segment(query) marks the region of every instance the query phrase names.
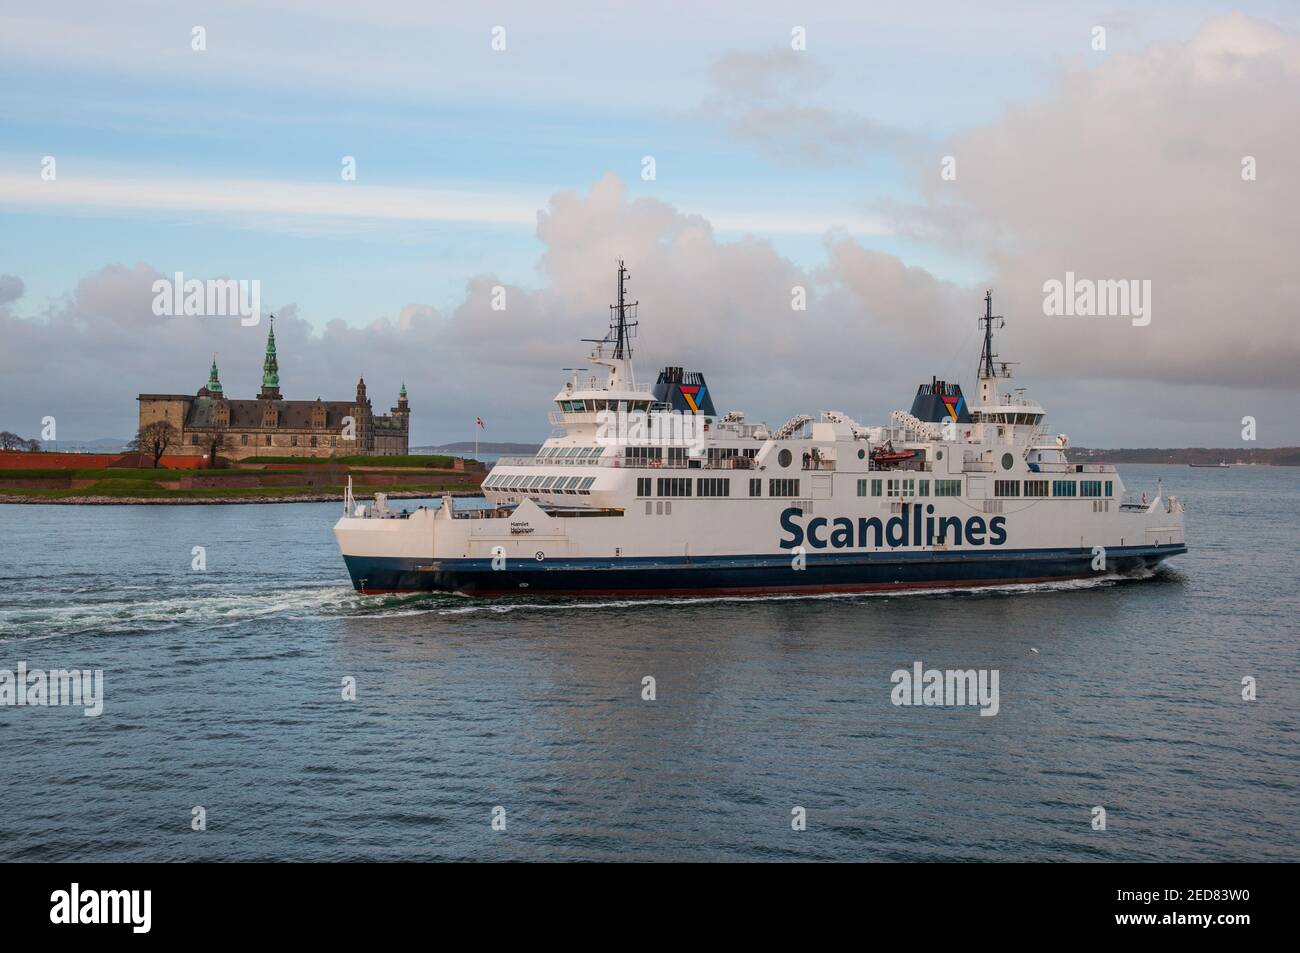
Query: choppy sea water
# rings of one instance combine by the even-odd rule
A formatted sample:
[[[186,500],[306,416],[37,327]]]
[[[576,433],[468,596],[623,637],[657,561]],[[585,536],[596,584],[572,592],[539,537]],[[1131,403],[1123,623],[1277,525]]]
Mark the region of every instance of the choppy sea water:
[[[0,814],[2,860],[735,859],[768,860],[1300,860],[1296,550],[1300,527],[1300,470],[1126,466],[1121,470],[1132,491],[1153,485],[1157,474],[1186,502],[1189,552],[1148,579],[1012,587],[981,593],[543,603],[438,596],[360,597],[352,591],[331,534],[337,504],[149,507],[0,506],[0,669],[103,669],[104,713],[86,718],[78,708],[0,707],[0,749],[5,753]],[[1000,710],[893,706],[891,674],[920,660],[926,668],[997,669]],[[1244,676],[1257,679],[1258,700],[1241,700]],[[207,571],[193,571],[193,546],[205,547]],[[806,809],[807,830],[792,830],[793,808]],[[657,699],[642,700],[643,677],[654,676]],[[190,829],[195,806],[204,807],[207,830]],[[342,700],[343,678],[356,679],[356,701]],[[1106,808],[1106,831],[1092,829],[1095,806]],[[505,830],[491,827],[495,807],[504,808]]]

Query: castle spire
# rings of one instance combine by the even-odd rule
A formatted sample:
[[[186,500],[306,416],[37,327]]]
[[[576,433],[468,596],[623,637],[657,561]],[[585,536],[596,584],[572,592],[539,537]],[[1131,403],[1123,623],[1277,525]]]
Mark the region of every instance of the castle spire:
[[[271,316],[263,368],[263,379],[260,397],[264,399],[280,399],[277,357],[273,326],[274,316]]]
[[[214,354],[210,370],[210,377],[206,386],[210,395],[215,396],[222,396],[222,386],[219,380],[217,364],[216,363],[216,354]]]

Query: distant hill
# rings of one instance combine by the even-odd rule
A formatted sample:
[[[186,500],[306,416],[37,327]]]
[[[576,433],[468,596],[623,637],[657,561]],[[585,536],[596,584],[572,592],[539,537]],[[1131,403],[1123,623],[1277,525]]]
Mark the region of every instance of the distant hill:
[[[1279,466],[1300,466],[1300,447],[1250,449],[1238,448],[1145,448],[1111,449],[1072,448],[1068,451],[1072,462],[1087,462],[1173,464],[1216,464],[1221,462]]]
[[[520,443],[480,441],[477,446],[478,451],[482,453],[505,454],[532,454],[539,448],[540,444],[534,443]],[[461,441],[438,446],[424,447],[412,447],[410,453],[429,453],[456,454],[473,453],[476,445],[471,441]]]
[[[42,450],[64,452],[95,452],[100,453],[124,451],[131,438],[98,438],[91,440],[61,440],[41,441]]]

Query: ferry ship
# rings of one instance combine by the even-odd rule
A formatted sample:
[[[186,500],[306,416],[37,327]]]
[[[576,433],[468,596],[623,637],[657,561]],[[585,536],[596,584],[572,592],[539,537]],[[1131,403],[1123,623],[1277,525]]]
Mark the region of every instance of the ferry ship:
[[[473,596],[603,596],[797,594],[1009,585],[1134,572],[1186,552],[1182,503],[1162,490],[1130,496],[1113,465],[1069,463],[1067,436],[1046,433],[1044,407],[1010,384],[1010,370],[994,353],[994,330],[1006,324],[985,295],[982,351],[973,403],[958,384],[933,379],[920,385],[908,411],[894,411],[886,425],[864,425],[837,411],[797,416],[774,428],[734,411],[719,415],[704,374],[668,365],[652,383],[638,380],[631,362],[637,303],[626,301],[628,273],[621,261],[608,334],[590,341],[593,373],[576,370],[554,397],[553,432],[535,455],[500,458],[482,483],[483,505],[471,507],[445,495],[438,506],[393,510],[380,492],[371,503],[356,501],[348,484],[344,515],[333,528],[355,588],[365,594],[441,590]]]

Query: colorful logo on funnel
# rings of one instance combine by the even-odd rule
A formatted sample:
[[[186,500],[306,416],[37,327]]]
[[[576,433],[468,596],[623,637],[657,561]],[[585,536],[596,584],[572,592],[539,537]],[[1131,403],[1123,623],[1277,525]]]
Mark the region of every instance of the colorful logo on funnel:
[[[950,415],[953,420],[957,420],[963,408],[964,400],[961,395],[950,397],[943,397],[941,398]]]
[[[699,404],[703,399],[705,392],[705,387],[702,385],[679,385],[679,389],[682,396],[691,411],[692,414],[698,414],[700,410]]]

